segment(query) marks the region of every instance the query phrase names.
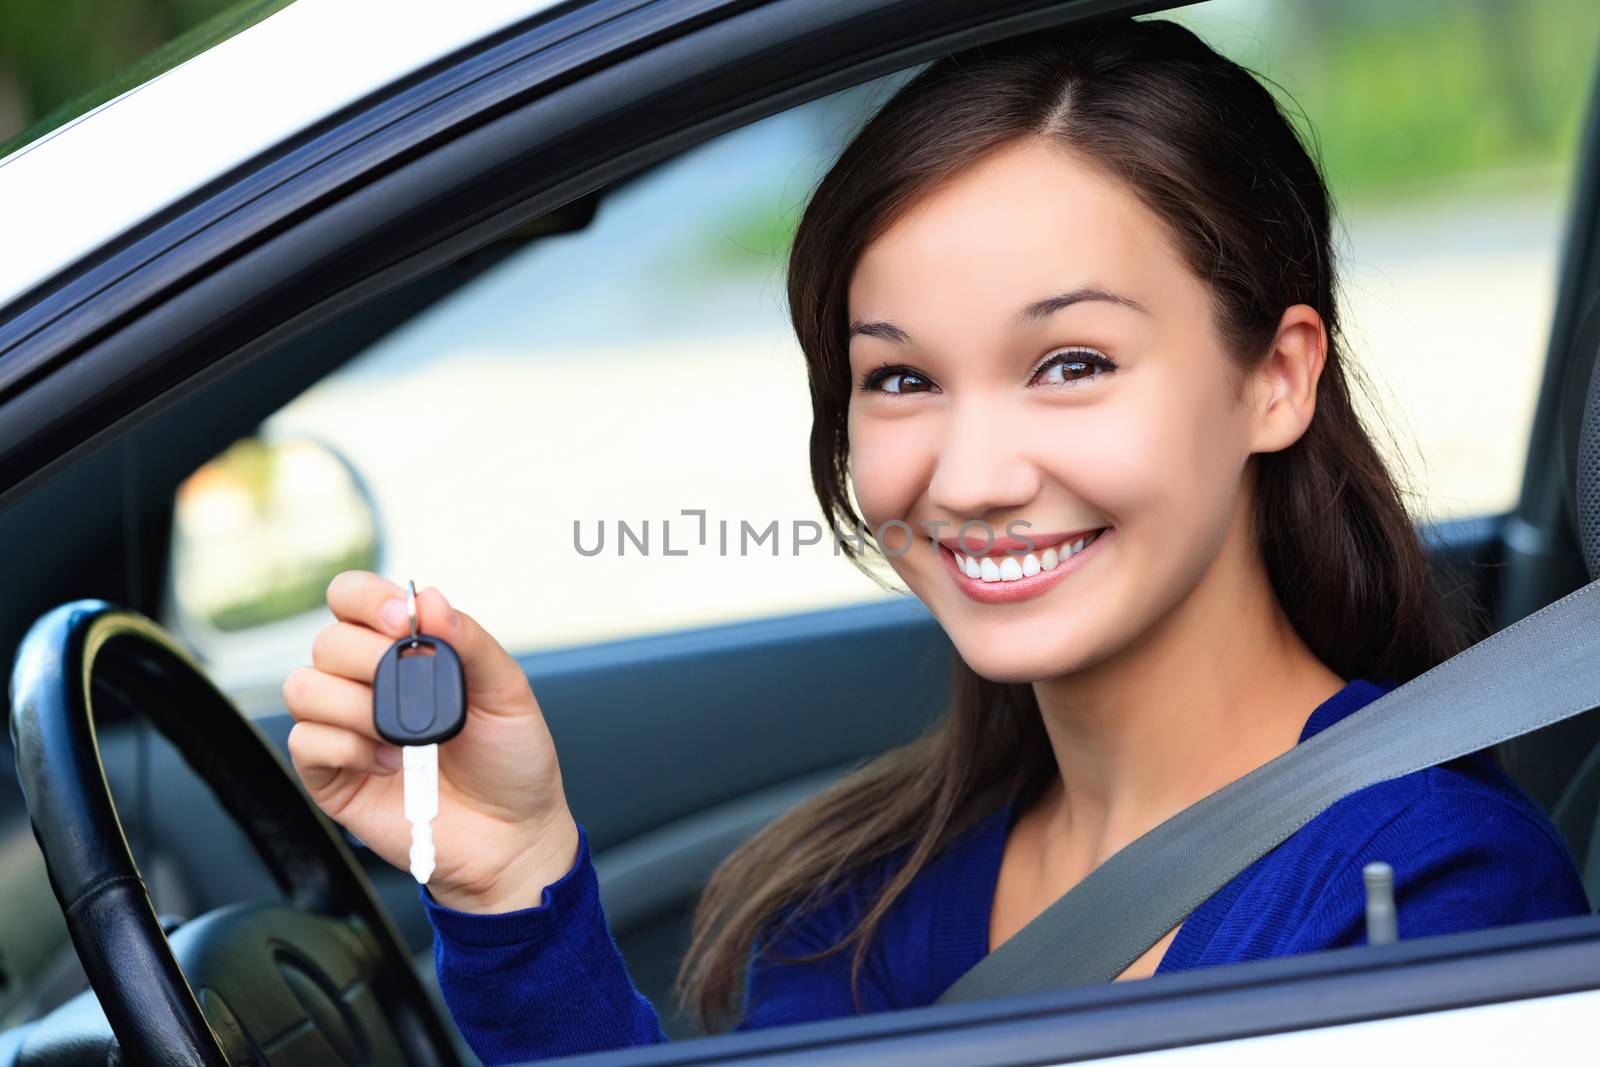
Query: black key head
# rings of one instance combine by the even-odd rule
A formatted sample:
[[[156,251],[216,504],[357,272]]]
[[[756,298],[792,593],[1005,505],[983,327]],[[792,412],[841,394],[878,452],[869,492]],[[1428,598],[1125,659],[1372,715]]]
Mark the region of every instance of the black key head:
[[[464,727],[467,700],[464,674],[457,653],[444,640],[423,634],[399,638],[379,660],[373,683],[375,728],[382,739],[396,745],[422,745],[447,741]]]

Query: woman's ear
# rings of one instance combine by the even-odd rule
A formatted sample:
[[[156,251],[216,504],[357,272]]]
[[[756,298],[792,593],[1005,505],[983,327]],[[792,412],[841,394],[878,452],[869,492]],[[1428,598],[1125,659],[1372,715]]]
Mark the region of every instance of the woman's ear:
[[[1250,447],[1251,452],[1274,452],[1289,447],[1304,433],[1314,413],[1317,384],[1324,366],[1327,342],[1325,328],[1319,313],[1307,304],[1296,304],[1285,310],[1272,350],[1252,375],[1250,385],[1254,419]]]

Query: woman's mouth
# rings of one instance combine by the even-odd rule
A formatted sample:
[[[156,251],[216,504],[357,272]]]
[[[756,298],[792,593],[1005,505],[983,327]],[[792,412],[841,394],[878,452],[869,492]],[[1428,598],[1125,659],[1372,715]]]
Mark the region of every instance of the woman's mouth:
[[[1056,545],[1027,553],[999,553],[973,556],[940,544],[939,553],[958,588],[970,598],[985,603],[1013,602],[1040,595],[1083,565],[1094,548],[1112,528],[1102,528]]]

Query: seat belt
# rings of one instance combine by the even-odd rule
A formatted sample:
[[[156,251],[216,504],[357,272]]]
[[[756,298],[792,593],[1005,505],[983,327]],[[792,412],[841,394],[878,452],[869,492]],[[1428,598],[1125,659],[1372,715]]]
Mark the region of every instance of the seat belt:
[[[1368,704],[1281,755],[1181,811],[1122,848],[964,974],[937,1001],[947,1003],[1111,981],[1222,887],[1338,800],[1365,787],[1461,757],[1600,706],[1600,581],[1595,581],[1476,644]]]

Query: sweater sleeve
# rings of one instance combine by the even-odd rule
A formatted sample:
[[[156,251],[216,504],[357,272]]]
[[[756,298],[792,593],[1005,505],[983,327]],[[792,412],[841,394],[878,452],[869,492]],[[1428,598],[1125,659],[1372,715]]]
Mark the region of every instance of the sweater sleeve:
[[[442,995],[465,1040],[486,1066],[538,1060],[586,1052],[659,1043],[666,1040],[652,1005],[634,986],[603,915],[586,830],[579,824],[579,843],[573,867],[563,877],[545,888],[538,906],[497,914],[464,913],[436,902],[423,886],[418,888],[434,934],[434,958]]]
[[[539,906],[498,914],[463,913],[436,902],[423,886],[419,891],[434,933],[434,960],[443,998],[465,1040],[487,1067],[667,1041],[651,1003],[635,987],[604,917],[586,831],[580,822],[577,856],[569,872],[545,889]],[[735,1029],[748,1030],[855,1014],[848,948],[812,962],[789,959],[830,947],[858,916],[859,899],[846,893],[829,906],[793,922],[787,912],[763,952],[752,951],[746,975],[744,1009]],[[858,984],[864,1012],[893,1007],[882,961],[874,953]]]

